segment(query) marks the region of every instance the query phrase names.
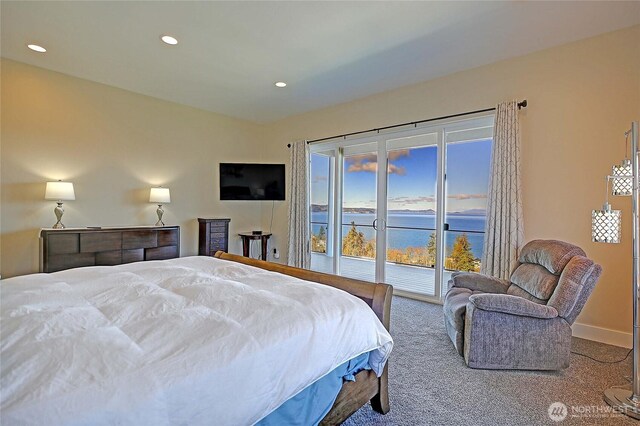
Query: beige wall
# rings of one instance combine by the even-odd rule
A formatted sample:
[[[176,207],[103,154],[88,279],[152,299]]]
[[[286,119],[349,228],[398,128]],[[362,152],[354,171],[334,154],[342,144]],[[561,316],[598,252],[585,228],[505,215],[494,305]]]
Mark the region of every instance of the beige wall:
[[[576,243],[604,267],[604,275],[578,322],[589,325],[628,332],[631,324],[630,200],[614,199],[613,204],[624,211],[624,242],[619,245],[599,245],[590,242],[590,211],[602,205],[604,178],[611,166],[623,157],[623,132],[632,120],[640,120],[640,26],[402,88],[262,126],[159,100],[2,59],[1,198],[1,272],[4,277],[36,271],[38,262],[37,230],[52,224],[54,203],[44,200],[44,182],[51,179],[71,180],[75,183],[77,201],[66,203],[65,223],[69,226],[154,224],[156,207],[147,203],[149,186],[162,184],[172,189],[172,203],[166,207],[165,223],[182,225],[182,255],[197,254],[197,216],[232,217],[231,233],[253,229],[261,220],[263,229],[269,229],[271,214],[270,203],[218,201],[216,164],[221,161],[288,162],[287,142],[308,139],[493,106],[503,100],[528,98],[529,107],[521,112],[524,169],[523,180],[526,238],[557,238]],[[275,202],[272,245],[280,249],[286,260],[287,202]],[[240,252],[239,240],[232,238],[231,252]]]
[[[55,221],[53,210],[56,203],[44,200],[45,181],[59,179],[73,181],[77,200],[65,203],[64,223],[69,227],[126,225],[153,225],[156,221],[156,206],[148,203],[149,188],[155,184],[170,187],[172,202],[165,206],[165,223],[181,225],[182,255],[197,254],[197,217],[231,217],[231,233],[254,229],[260,225],[262,202],[220,202],[218,194],[217,167],[218,162],[260,161],[260,145],[264,140],[261,126],[137,94],[8,60],[2,60],[1,197],[1,272],[3,278],[38,271],[38,232],[41,227],[50,227]],[[239,239],[231,238],[230,251],[241,252]]]
[[[282,120],[271,125],[272,149],[268,150],[268,160],[288,161],[287,142],[302,139],[310,139],[489,107],[501,101],[515,99],[528,99],[529,107],[521,111],[524,207],[526,239],[551,238],[570,241],[584,248],[590,256],[603,266],[604,272],[599,284],[578,321],[588,325],[627,332],[631,332],[631,228],[629,199],[613,199],[614,207],[623,209],[624,242],[618,245],[595,244],[590,241],[590,217],[592,209],[602,207],[604,192],[604,177],[613,165],[624,157],[624,132],[633,120],[640,120],[640,26],[608,34],[372,96],[352,102]],[[274,228],[276,243],[284,249],[287,230],[285,203],[277,207]],[[264,209],[263,224],[269,222],[270,212]]]

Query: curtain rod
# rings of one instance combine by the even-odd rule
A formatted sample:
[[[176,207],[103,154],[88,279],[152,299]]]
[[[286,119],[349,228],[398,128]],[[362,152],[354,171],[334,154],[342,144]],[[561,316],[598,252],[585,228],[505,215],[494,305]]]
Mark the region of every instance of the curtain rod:
[[[307,144],[310,144],[327,140],[340,138],[344,138],[355,135],[372,132],[378,132],[389,129],[411,125],[417,126],[418,124],[452,118],[474,114],[492,111],[496,110],[495,106],[494,108],[489,108],[439,117],[416,121],[393,125],[361,131],[343,134],[307,141]],[[517,103],[518,109],[525,108],[528,104],[526,99]],[[291,148],[291,144],[287,144],[287,147]]]

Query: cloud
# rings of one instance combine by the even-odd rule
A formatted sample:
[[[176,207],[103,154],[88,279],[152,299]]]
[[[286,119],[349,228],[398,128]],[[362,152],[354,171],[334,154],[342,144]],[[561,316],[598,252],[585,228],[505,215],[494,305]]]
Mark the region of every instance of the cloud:
[[[327,176],[314,176],[312,179],[312,183],[325,182],[329,179],[328,178]]]
[[[402,196],[398,197],[390,198],[388,201],[392,203],[411,204],[428,203],[432,203],[436,201],[436,197],[432,196],[410,197]]]
[[[377,154],[371,153],[367,154],[364,154],[349,156],[346,157],[345,160],[348,164],[361,163],[369,163],[367,162],[376,163],[377,161]]]
[[[399,197],[389,198],[389,201],[393,203],[401,203],[414,204],[427,202],[432,203],[436,201],[436,197],[432,195],[431,196],[419,197]],[[476,199],[487,198],[487,194],[450,194],[447,198],[458,200],[469,200]]]
[[[432,195],[430,196],[426,196],[412,197],[402,196],[391,198],[388,200],[390,203],[411,204],[428,203],[432,203],[436,201],[436,197]],[[460,200],[477,199],[483,199],[487,197],[486,194],[467,194],[462,193],[458,194],[452,194],[447,197],[450,199]]]
[[[395,174],[403,176],[406,174],[406,169],[403,167],[398,167],[391,163],[388,164],[388,169],[387,173],[390,174]]]
[[[347,170],[349,172],[377,172],[377,163],[375,162],[367,162],[363,163],[361,162],[358,162],[350,164]]]
[[[453,199],[459,200],[478,199],[482,199],[487,198],[487,194],[467,194],[461,193],[459,194],[452,194],[448,196],[448,198]]]
[[[396,150],[388,152],[388,157],[390,161],[393,161],[399,158],[404,157],[409,157],[410,153],[410,150],[406,149],[401,149],[403,150]]]
[[[348,166],[347,172],[367,172],[376,173],[378,169],[378,164],[375,162],[369,162],[365,163],[355,163]],[[389,162],[387,173],[390,174],[405,175],[407,170],[403,167],[399,167]]]
[[[357,172],[365,172],[376,173],[378,169],[377,155],[372,153],[365,154],[350,156],[346,157],[345,161],[349,166],[346,171],[352,173]],[[405,156],[409,156],[410,151],[405,149],[406,150],[400,150],[390,151],[388,154],[389,161],[387,173],[389,174],[406,175],[406,168],[398,166],[390,162]]]

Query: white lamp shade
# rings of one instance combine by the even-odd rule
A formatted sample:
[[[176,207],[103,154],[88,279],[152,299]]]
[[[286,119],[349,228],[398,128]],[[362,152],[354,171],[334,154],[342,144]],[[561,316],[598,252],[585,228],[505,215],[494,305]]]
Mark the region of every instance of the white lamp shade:
[[[631,196],[633,188],[633,179],[632,181],[633,174],[631,160],[625,159],[621,164],[612,167],[612,194],[620,196]]]
[[[55,200],[64,201],[75,200],[75,195],[74,190],[73,183],[69,182],[56,181],[52,182],[47,182],[46,186],[45,197],[46,200]]]
[[[166,204],[171,202],[170,196],[170,192],[169,188],[157,187],[155,188],[151,188],[149,202],[151,203]]]
[[[621,231],[621,210],[612,210],[608,204],[606,204],[602,210],[592,210],[592,242],[613,243],[620,243]]]

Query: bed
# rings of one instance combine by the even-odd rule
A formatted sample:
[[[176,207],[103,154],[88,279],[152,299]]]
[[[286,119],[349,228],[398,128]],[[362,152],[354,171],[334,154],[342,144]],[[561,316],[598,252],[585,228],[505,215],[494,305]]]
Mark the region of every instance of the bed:
[[[2,361],[0,379],[2,424],[39,424],[45,419],[52,424],[276,424],[268,419],[342,366],[364,356],[367,369],[349,371],[356,380],[343,383],[334,402],[322,410],[321,424],[338,424],[371,399],[372,408],[384,414],[389,410],[386,361],[394,343],[388,333],[391,286],[356,281],[218,252],[215,258],[200,256],[108,266],[95,266],[13,278],[1,282],[2,339],[0,345]]]

